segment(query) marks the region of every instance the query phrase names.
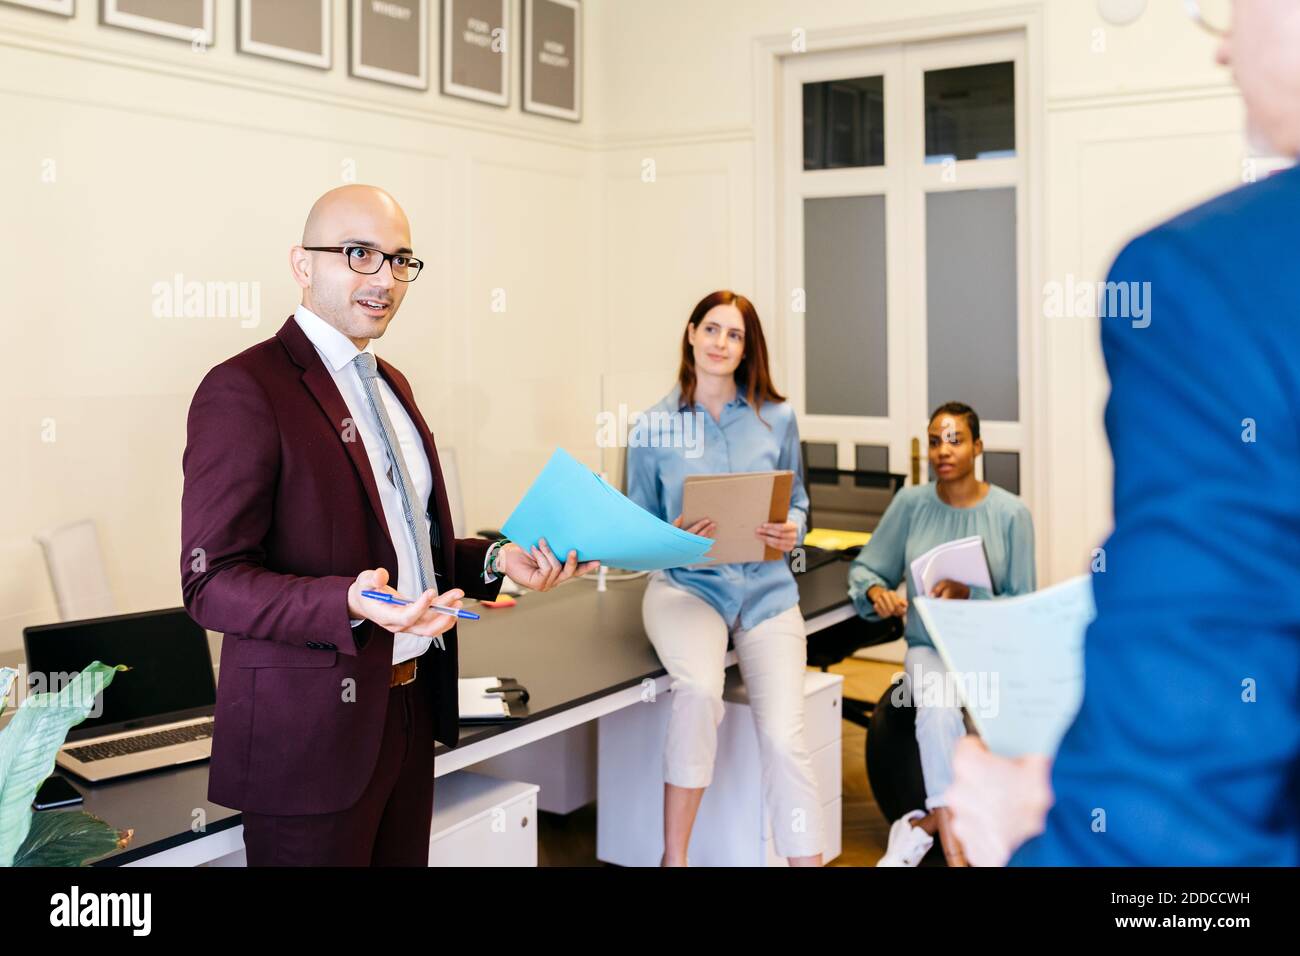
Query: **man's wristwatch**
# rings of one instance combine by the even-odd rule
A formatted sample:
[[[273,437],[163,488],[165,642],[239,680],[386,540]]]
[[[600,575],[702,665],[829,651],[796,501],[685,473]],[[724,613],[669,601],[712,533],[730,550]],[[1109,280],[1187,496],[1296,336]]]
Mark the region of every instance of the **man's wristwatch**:
[[[488,573],[495,575],[499,575],[501,571],[497,564],[499,556],[504,549],[511,542],[507,539],[500,539],[492,544],[489,549],[487,557],[487,565]]]

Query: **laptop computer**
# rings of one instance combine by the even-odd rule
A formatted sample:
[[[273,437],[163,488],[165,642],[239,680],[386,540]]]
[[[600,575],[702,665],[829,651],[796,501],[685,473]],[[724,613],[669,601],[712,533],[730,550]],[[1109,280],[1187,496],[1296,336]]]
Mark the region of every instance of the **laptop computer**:
[[[58,691],[70,677],[96,659],[110,665],[127,664],[132,670],[118,672],[99,696],[99,711],[71,729],[56,758],[57,766],[91,783],[210,758],[215,702],[215,680],[206,631],[178,608],[24,628],[23,635],[31,690]]]

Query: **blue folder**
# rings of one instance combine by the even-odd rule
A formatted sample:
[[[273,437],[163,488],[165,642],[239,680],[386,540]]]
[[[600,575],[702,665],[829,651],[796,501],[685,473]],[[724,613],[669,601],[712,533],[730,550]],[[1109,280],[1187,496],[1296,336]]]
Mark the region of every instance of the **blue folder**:
[[[501,529],[509,539],[529,549],[542,537],[557,557],[563,561],[571,549],[577,551],[579,561],[599,560],[607,566],[635,570],[658,570],[706,562],[713,540],[681,530],[647,512],[562,449],[557,449]]]

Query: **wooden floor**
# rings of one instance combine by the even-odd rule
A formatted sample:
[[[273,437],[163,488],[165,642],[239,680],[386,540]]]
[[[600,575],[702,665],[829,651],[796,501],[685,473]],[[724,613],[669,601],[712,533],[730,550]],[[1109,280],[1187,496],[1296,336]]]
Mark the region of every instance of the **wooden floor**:
[[[842,853],[830,866],[874,866],[886,849],[889,828],[872,796],[865,769],[866,729],[844,720],[842,748],[843,752]],[[600,866],[596,856],[596,805],[592,804],[567,816],[539,813],[539,866]],[[829,670],[845,677],[844,696],[875,701],[882,695],[902,665],[849,658]]]

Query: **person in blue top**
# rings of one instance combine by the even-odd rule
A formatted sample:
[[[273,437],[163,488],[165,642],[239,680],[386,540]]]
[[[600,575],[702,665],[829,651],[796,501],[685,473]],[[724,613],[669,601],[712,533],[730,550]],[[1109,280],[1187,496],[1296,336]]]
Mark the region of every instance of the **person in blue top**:
[[[959,842],[952,835],[945,794],[951,783],[953,748],[965,732],[961,703],[918,613],[908,613],[909,601],[918,595],[910,570],[911,562],[939,544],[977,535],[982,539],[995,594],[1004,596],[1028,593],[1036,588],[1033,525],[1029,510],[1018,497],[975,476],[975,460],[983,451],[978,414],[966,404],[952,402],[935,409],[928,428],[929,462],[936,481],[900,489],[849,570],[849,594],[860,615],[869,618],[906,617],[905,685],[915,706],[915,729],[926,793],[925,808],[911,811],[892,824],[888,849],[879,866],[916,866],[939,835],[948,865],[965,865]],[[986,599],[992,596],[986,589],[944,579],[935,585],[930,596],[953,599]],[[908,597],[901,597],[895,589],[906,580]]]
[[[722,700],[728,639],[733,641],[757,728],[764,790],[776,852],[794,865],[821,866],[824,843],[822,804],[805,741],[803,716],[806,636],[795,579],[784,558],[767,561],[672,569],[652,574],[642,603],[645,629],[672,681],[673,694],[665,748],[664,837],[663,866],[687,866],[687,848],[700,801],[712,778],[718,727],[725,713]],[[628,497],[656,516],[681,527],[683,486],[686,476],[790,469],[795,474],[787,520],[760,524],[753,530],[757,539],[785,554],[799,545],[807,528],[808,498],[803,484],[799,436],[793,410],[772,384],[765,341],[757,312],[749,299],[727,290],[708,295],[694,307],[683,333],[677,386],[645,416],[628,441]],[[708,537],[716,528],[707,516],[685,530]]]
[[[965,741],[955,757],[954,826],[976,864],[1203,867],[1300,865],[1300,501],[1300,432],[1295,409],[1300,390],[1300,304],[1296,263],[1300,240],[1300,168],[1292,168],[1218,196],[1127,243],[1109,271],[1109,289],[1149,289],[1144,316],[1125,314],[1118,296],[1101,317],[1101,345],[1111,386],[1104,422],[1113,456],[1113,531],[1091,566],[1096,615],[1085,636],[1083,700],[1052,761],[1044,757],[1004,758]],[[1233,67],[1253,136],[1268,154],[1300,158],[1300,4],[1293,0],[1236,2],[1217,57]]]

